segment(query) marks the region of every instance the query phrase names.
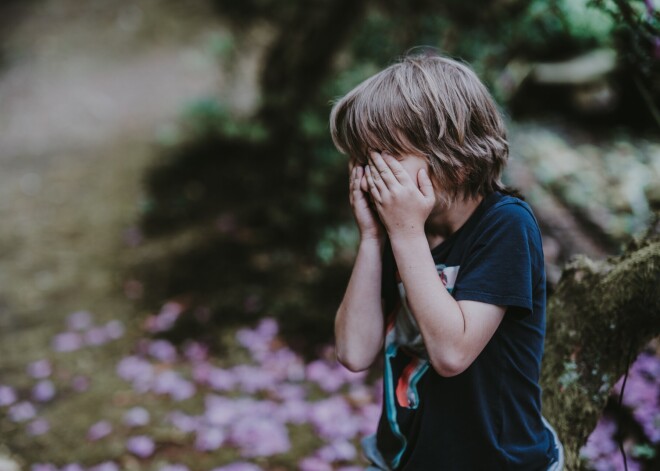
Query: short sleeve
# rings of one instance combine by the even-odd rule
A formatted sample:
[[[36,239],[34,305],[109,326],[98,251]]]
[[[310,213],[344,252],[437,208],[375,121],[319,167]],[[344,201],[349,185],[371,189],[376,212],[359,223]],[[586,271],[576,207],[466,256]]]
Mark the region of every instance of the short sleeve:
[[[536,286],[544,276],[542,244],[538,225],[528,206],[522,202],[517,201],[494,206],[488,213],[476,229],[476,237],[470,245],[461,264],[453,293],[456,300],[470,300],[513,308],[522,314],[532,313],[534,302],[533,295]]]

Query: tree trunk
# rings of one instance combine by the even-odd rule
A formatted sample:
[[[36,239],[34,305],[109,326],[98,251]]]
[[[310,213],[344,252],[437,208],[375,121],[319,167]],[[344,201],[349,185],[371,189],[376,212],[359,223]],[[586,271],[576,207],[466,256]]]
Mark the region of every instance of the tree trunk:
[[[580,449],[595,426],[615,381],[625,373],[630,363],[649,341],[660,334],[660,237],[657,232],[631,247],[622,256],[599,262],[595,262],[585,257],[576,258],[567,265],[548,307],[546,350],[542,374],[544,413],[556,428],[566,450],[566,470],[584,469],[586,464],[579,459]]]

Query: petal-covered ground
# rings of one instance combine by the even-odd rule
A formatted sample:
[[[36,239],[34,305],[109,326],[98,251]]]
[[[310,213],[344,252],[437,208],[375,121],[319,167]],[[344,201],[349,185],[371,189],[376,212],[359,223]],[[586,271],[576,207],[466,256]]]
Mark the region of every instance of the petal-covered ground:
[[[82,448],[70,453],[70,463],[29,462],[30,471],[142,469],[235,471],[297,469],[304,471],[339,470],[347,471],[363,469],[365,464],[359,453],[359,439],[374,432],[379,416],[380,381],[367,381],[366,373],[351,373],[336,362],[331,346],[324,349],[321,358],[308,362],[282,342],[278,335],[278,324],[272,319],[262,319],[254,329],[245,328],[234,332],[230,348],[248,360],[237,364],[229,364],[209,354],[209,346],[191,340],[178,347],[164,339],[151,337],[171,328],[182,311],[181,305],[170,301],[158,314],[148,318],[142,333],[129,343],[130,353],[120,357],[112,371],[97,371],[91,378],[68,371],[69,382],[61,382],[60,359],[78,354],[82,359],[88,351],[123,337],[126,329],[120,321],[112,321],[97,326],[90,312],[82,311],[68,315],[65,330],[52,336],[52,355],[25,365],[26,380],[33,386],[16,388],[9,384],[0,384],[0,420],[7,420],[21,428],[20,433],[36,437],[56,433],[63,424],[49,424],[48,409],[60,396],[85,395],[91,385],[100,375],[115,375],[128,389],[120,394],[129,399],[99,408],[98,413],[88,419],[88,427],[77,431]],[[105,458],[92,462],[86,457],[85,446],[105,446],[109,449]],[[195,457],[214,462],[217,466],[200,467]],[[170,457],[186,455],[178,462]]]
[[[191,340],[178,347],[166,340],[151,336],[169,330],[183,310],[179,304],[171,302],[164,305],[160,313],[148,319],[141,335],[136,335],[129,353],[120,357],[113,370],[96,372],[92,377],[60,371],[63,356],[79,355],[122,337],[126,330],[120,321],[112,321],[97,326],[89,312],[75,312],[67,318],[66,329],[52,338],[52,356],[25,364],[25,382],[20,388],[0,383],[0,419],[14,424],[23,435],[45,438],[67,424],[50,424],[48,409],[63,397],[86,394],[91,384],[101,375],[115,375],[127,388],[120,397],[86,418],[89,425],[77,431],[80,448],[70,451],[70,462],[28,462],[29,471],[110,471],[124,469],[144,469],[166,471],[260,471],[294,469],[305,471],[353,471],[363,469],[366,464],[359,451],[360,439],[374,432],[380,412],[380,380],[367,380],[366,373],[351,373],[336,362],[331,347],[326,347],[319,358],[308,362],[282,342],[278,335],[278,324],[272,319],[263,319],[253,328],[244,328],[233,332],[229,347],[244,361],[233,365],[211,355],[209,345]],[[628,470],[642,469],[635,458],[650,453],[660,440],[660,359],[649,351],[641,355],[631,367],[625,387],[623,403],[644,432],[644,440],[625,440]],[[624,470],[624,462],[615,438],[619,432],[617,422],[606,415],[601,420],[581,452],[595,470]],[[105,457],[90,461],[85,447],[101,447],[106,449]],[[613,394],[620,394],[622,379],[613,387]]]

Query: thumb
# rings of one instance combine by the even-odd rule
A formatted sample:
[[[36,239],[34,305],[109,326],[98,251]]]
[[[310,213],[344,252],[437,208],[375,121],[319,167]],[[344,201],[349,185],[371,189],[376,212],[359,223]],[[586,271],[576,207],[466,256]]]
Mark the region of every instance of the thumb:
[[[430,178],[426,170],[427,169],[420,169],[417,176],[418,184],[419,189],[425,198],[429,198],[434,197],[434,189]]]

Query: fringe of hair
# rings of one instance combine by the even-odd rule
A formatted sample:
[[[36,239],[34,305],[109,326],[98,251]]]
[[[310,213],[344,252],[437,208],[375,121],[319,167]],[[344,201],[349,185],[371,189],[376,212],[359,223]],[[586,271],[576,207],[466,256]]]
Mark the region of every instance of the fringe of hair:
[[[417,155],[426,157],[434,180],[450,199],[488,194],[494,191],[506,191],[500,177],[508,159],[509,150],[504,123],[497,107],[489,92],[470,68],[461,62],[435,54],[426,53],[408,56],[361,83],[333,105],[330,117],[330,127],[333,141],[338,150],[361,163],[365,163],[370,149],[397,155]]]

